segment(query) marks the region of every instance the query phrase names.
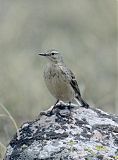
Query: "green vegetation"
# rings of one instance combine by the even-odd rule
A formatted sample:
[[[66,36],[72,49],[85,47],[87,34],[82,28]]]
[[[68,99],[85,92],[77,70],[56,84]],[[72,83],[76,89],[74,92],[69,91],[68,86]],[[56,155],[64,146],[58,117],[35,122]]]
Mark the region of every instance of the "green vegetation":
[[[99,151],[106,151],[107,149],[107,147],[105,146],[96,146],[96,150]]]

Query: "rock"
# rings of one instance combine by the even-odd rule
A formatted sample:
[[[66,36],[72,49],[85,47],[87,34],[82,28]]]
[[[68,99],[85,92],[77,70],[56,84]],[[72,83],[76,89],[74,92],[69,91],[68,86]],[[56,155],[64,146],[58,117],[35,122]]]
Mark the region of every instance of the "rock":
[[[116,116],[110,115],[98,109],[88,108],[90,109],[82,108],[83,107],[77,108],[69,108],[65,103],[55,108],[52,112],[48,111],[41,114],[36,120],[29,122],[24,123],[20,128],[18,133],[14,136],[7,147],[6,154],[4,160],[80,160],[107,160],[118,159],[118,117]]]

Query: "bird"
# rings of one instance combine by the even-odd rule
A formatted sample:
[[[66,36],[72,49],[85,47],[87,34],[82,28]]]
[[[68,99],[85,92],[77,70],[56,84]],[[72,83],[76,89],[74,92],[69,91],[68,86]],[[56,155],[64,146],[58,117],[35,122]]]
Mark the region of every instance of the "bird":
[[[49,63],[47,63],[45,68],[44,71],[44,79],[47,87],[51,94],[56,98],[56,102],[55,105],[60,101],[71,104],[75,99],[76,101],[79,105],[81,107],[89,108],[89,104],[82,99],[84,98],[82,98],[78,84],[74,74],[65,64],[63,58],[61,54],[58,50],[52,49],[45,52],[37,54],[39,55],[47,58]]]

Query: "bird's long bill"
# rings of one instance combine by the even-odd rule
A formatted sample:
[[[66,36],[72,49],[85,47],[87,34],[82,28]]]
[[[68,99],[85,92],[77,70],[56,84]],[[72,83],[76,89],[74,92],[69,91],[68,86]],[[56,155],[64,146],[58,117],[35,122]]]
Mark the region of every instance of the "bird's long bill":
[[[37,55],[44,56],[48,56],[48,54],[44,53],[40,53]]]

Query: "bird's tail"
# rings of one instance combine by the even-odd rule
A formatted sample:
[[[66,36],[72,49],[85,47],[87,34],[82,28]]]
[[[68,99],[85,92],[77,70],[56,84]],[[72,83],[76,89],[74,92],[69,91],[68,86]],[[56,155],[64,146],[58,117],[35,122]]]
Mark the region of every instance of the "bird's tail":
[[[88,103],[84,101],[81,96],[76,96],[76,99],[81,107],[89,108],[89,104],[86,104]]]

